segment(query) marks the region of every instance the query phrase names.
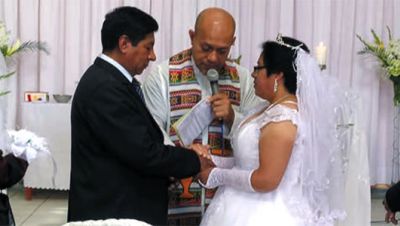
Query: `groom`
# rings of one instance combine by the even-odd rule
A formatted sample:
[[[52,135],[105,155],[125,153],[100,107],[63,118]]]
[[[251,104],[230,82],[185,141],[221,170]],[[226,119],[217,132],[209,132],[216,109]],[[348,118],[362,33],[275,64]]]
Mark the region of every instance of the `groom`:
[[[197,174],[201,168],[206,167],[206,160],[200,159],[195,152],[182,148],[163,145],[163,134],[145,106],[139,82],[132,76],[142,73],[150,61],[154,61],[156,57],[153,49],[154,43],[154,34],[158,29],[158,24],[151,16],[133,7],[120,7],[107,14],[101,32],[103,52],[82,76],[74,96],[71,113],[72,144],[71,157],[71,177],[69,198],[68,221],[78,221],[117,218],[137,219],[155,225],[167,225],[168,177],[183,178]]]

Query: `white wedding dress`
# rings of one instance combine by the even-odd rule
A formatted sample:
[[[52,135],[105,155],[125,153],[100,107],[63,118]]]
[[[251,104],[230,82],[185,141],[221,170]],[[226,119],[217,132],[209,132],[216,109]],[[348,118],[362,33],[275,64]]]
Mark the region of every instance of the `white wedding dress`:
[[[273,191],[264,193],[256,192],[247,192],[224,186],[219,187],[201,222],[201,226],[235,226],[262,226],[274,226],[278,225],[291,226],[314,225],[308,221],[313,218],[307,200],[302,197],[300,173],[301,159],[299,156],[302,152],[302,135],[299,129],[290,160],[284,175],[278,187]],[[259,142],[260,128],[271,122],[290,121],[298,127],[299,124],[297,111],[281,104],[278,104],[269,109],[267,108],[263,113],[249,121],[244,120],[233,133],[232,142],[234,153],[235,167],[240,169],[249,170],[257,169],[259,165]],[[258,112],[263,108],[265,109],[265,105],[258,108]],[[250,114],[250,117],[255,114]]]

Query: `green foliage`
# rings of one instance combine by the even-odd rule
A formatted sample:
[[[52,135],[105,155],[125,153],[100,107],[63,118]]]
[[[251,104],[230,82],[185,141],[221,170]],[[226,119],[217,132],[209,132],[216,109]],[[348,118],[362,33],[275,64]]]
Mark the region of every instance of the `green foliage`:
[[[363,43],[364,47],[361,51],[357,52],[360,54],[370,54],[378,58],[380,62],[382,67],[386,72],[388,78],[393,82],[394,92],[395,93],[394,97],[394,101],[396,105],[400,105],[400,39],[393,39],[389,27],[387,27],[389,39],[388,43],[386,46],[382,39],[378,36],[374,30],[370,30],[374,38],[374,42],[372,43],[365,41],[361,36],[357,35],[357,38]]]
[[[10,34],[9,30],[8,32],[4,23],[0,21],[0,51],[4,58],[9,58],[15,56],[20,53],[28,51],[43,51],[47,54],[49,54],[49,52],[47,48],[46,43],[37,41],[31,41],[23,42],[21,43],[18,39],[14,42],[10,42]],[[11,72],[9,72],[3,75],[0,75],[0,81],[5,79],[8,78],[14,74],[15,74],[15,71]],[[0,91],[0,96],[3,96],[11,92],[9,91]]]

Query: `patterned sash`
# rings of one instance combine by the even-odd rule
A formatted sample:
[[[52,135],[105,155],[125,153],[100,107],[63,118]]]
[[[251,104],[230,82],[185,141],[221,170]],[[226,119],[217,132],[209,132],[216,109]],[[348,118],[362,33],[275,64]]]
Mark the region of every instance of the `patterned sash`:
[[[170,119],[170,129],[169,134],[172,141],[176,145],[181,146],[180,142],[175,130],[171,126],[178,120],[202,99],[201,88],[195,77],[191,59],[191,49],[187,49],[171,57],[169,61],[169,83],[170,105],[171,112]],[[240,83],[238,73],[235,67],[227,63],[224,69],[218,73],[220,73],[218,84],[219,83],[219,90],[226,93],[234,106],[240,106]],[[226,138],[223,145],[222,141],[221,121],[215,120],[210,124],[209,131],[209,145],[211,146],[213,154],[228,155],[231,153],[230,142]],[[198,137],[194,142],[201,143],[201,137]],[[225,147],[224,150],[221,148]]]
[[[187,49],[173,56],[169,60],[169,83],[170,105],[170,125],[169,135],[173,143],[179,147],[181,144],[175,130],[171,127],[175,122],[186,113],[201,100],[202,96],[201,88],[195,76],[193,67],[191,49]],[[231,64],[227,63],[224,69],[219,72],[219,90],[226,93],[234,106],[240,106],[240,83],[238,73],[235,67]],[[210,125],[208,131],[208,142],[212,149],[212,154],[223,155],[231,155],[232,152],[229,140],[225,139],[223,143],[221,142],[223,137],[222,132],[222,122],[218,120],[214,120]],[[189,188],[193,195],[188,195],[189,193],[185,191],[185,184],[183,187],[184,191],[177,198],[173,193],[170,202],[170,208],[193,206],[200,206],[200,187],[195,183]],[[193,143],[202,143],[201,135]],[[191,180],[187,182],[190,187]],[[183,179],[182,184],[186,183]]]

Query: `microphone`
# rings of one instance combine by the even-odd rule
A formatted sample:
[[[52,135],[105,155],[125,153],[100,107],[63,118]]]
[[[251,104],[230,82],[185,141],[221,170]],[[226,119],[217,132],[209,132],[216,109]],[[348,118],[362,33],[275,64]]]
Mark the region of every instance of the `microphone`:
[[[219,75],[216,69],[209,69],[207,72],[207,77],[210,82],[212,93],[213,96],[219,92],[218,81]]]

